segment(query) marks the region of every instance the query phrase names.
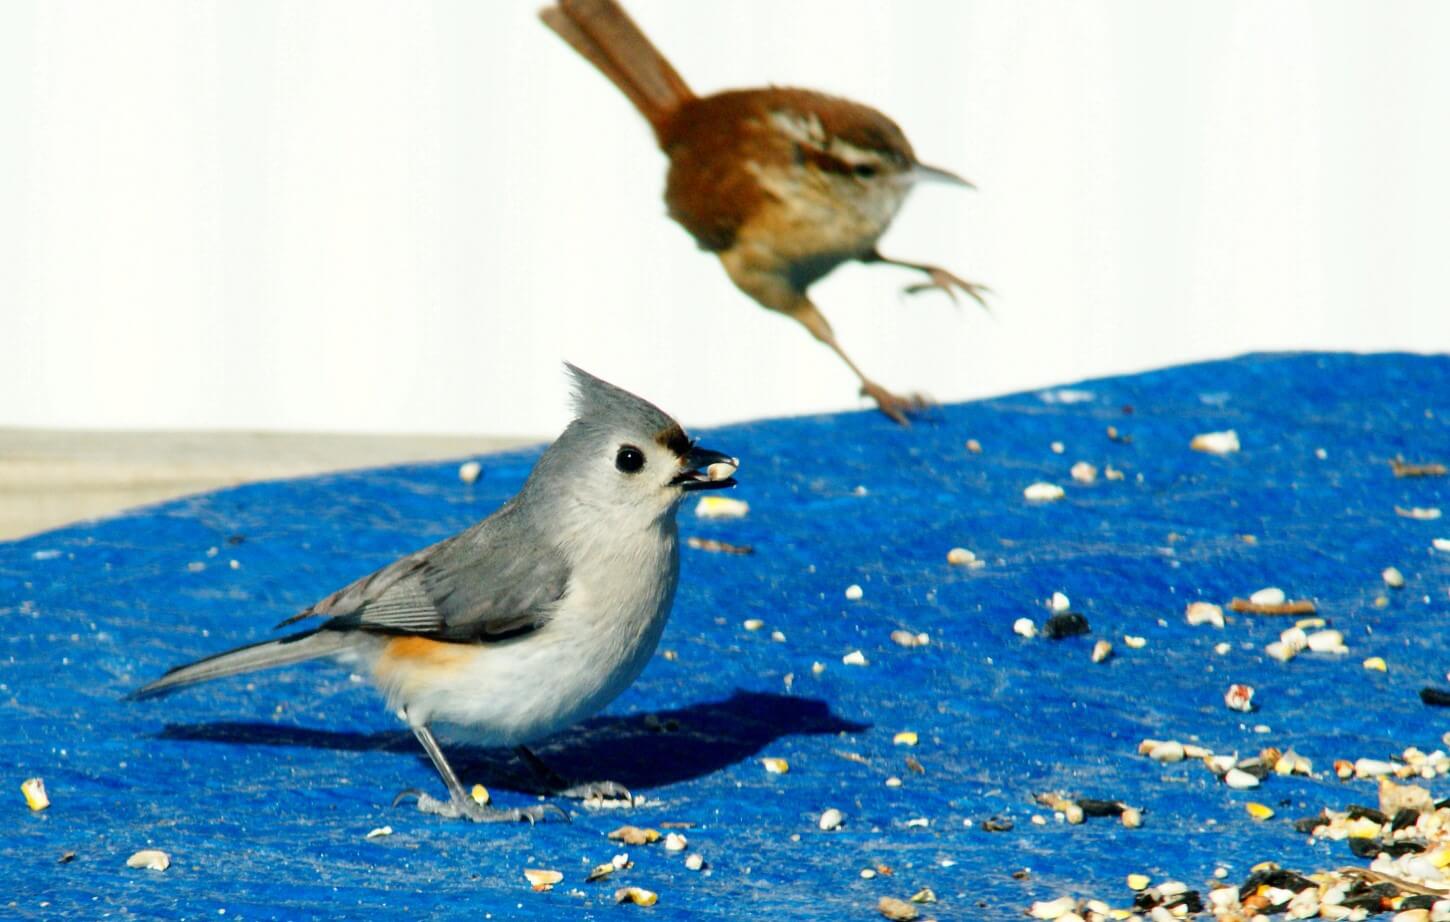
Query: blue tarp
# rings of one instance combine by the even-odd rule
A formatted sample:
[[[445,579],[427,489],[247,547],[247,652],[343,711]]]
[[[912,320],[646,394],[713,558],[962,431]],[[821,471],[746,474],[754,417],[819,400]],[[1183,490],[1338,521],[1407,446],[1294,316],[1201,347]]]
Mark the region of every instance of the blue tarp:
[[[1313,354],[1247,357],[947,407],[906,430],[869,411],[737,425],[708,432],[707,445],[738,455],[746,519],[704,521],[682,510],[681,534],[754,547],[744,556],[684,549],[679,594],[660,651],[639,681],[602,715],[538,748],[565,775],[613,778],[650,800],[635,810],[573,811],[573,823],[474,826],[389,805],[402,787],[441,788],[425,756],[367,685],[323,662],[214,683],[156,702],[122,702],[124,692],[180,662],[268,636],[272,624],[351,579],[482,518],[519,487],[538,450],[486,457],[481,481],[465,486],[451,462],[240,486],[0,545],[0,713],[4,719],[0,917],[272,918],[317,917],[872,919],[879,896],[935,890],[924,916],[1013,921],[1030,901],[1072,892],[1127,905],[1129,871],[1203,885],[1220,865],[1237,881],[1264,858],[1306,871],[1356,862],[1341,843],[1309,843],[1289,822],[1327,806],[1375,802],[1372,783],[1336,781],[1330,761],[1441,747],[1448,712],[1424,707],[1415,693],[1450,670],[1450,554],[1431,548],[1450,522],[1410,519],[1395,510],[1450,506],[1450,479],[1396,479],[1389,459],[1450,461],[1450,358]],[[1270,584],[1314,601],[1351,650],[1275,662],[1263,653],[1286,619],[1232,615],[1224,630],[1185,624],[1186,602],[1227,600]],[[1272,778],[1256,792],[1231,791],[1197,764],[1159,765],[1135,753],[1141,737],[1174,737],[1241,754],[1289,745],[1314,761],[1315,778]],[[508,753],[454,750],[465,782],[484,782],[503,806],[535,802],[525,770]],[[1127,801],[1145,810],[1139,830],[1103,818],[1070,827],[1031,800],[1041,791]],[[1013,634],[1015,618],[1043,621],[1052,592],[1066,593],[1093,633],[1056,642]],[[605,833],[622,824],[691,823],[688,852],[617,845]],[[1243,450],[1223,457],[1188,450],[1195,433],[1236,429]],[[163,873],[126,868],[126,857],[144,846],[165,849],[174,863]],[[625,850],[636,864],[605,883],[584,883],[589,868]],[[18,787],[26,777],[43,776],[54,805],[32,815]],[[614,889],[632,883],[660,893],[654,908],[614,905]],[[1255,686],[1255,714],[1227,710],[1222,694],[1233,681]],[[530,892],[524,867],[559,869],[566,877],[552,892]],[[1022,489],[1040,480],[1066,487],[1060,502],[1029,504]],[[974,570],[945,562],[950,547],[971,548],[986,564]],[[929,645],[906,649],[889,639],[897,628],[930,635]],[[1067,472],[1080,459],[1100,469],[1094,485],[1075,484]],[[1088,658],[1095,640],[1111,639],[1118,655],[1101,665]],[[1394,564],[1408,586],[1387,591],[1379,572]],[[826,807],[845,813],[840,830],[816,828]],[[1250,799],[1278,811],[1262,824],[1244,813]],[[766,773],[761,757],[788,759],[788,774]],[[983,831],[991,816],[1014,820],[1010,832]],[[707,860],[702,873],[684,868],[689,851]],[[919,734],[915,748],[892,744],[904,730]],[[1388,661],[1385,673],[1360,667],[1372,655]],[[842,664],[857,649],[867,665]]]

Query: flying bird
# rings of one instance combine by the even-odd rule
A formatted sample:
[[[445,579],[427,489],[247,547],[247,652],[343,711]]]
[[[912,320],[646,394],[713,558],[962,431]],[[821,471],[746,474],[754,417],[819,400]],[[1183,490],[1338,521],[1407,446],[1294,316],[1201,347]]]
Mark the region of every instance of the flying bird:
[[[922,396],[896,396],[866,375],[845,352],[825,317],[807,295],[809,287],[844,262],[885,263],[923,272],[927,280],[906,290],[960,290],[984,306],[987,287],[965,280],[940,267],[887,258],[876,247],[910,191],[919,180],[938,180],[970,187],[970,183],[945,170],[921,164],[897,123],[871,107],[815,91],[780,87],[728,91],[698,97],[615,0],[560,0],[540,11],[541,20],[615,84],[647,120],[669,164],[664,198],[670,215],[691,234],[702,249],[716,254],[735,285],[764,307],[793,318],[839,355],[861,381],[861,391],[892,419],[906,425],[909,413],[926,405]]]

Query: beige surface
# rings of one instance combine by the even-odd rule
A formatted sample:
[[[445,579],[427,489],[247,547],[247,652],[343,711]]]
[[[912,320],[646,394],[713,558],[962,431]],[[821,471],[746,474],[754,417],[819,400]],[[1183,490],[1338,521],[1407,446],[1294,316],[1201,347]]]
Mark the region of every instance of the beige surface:
[[[418,461],[465,457],[540,441],[544,439],[495,437],[334,435],[224,432],[81,432],[0,428],[0,540],[17,538],[69,523],[183,495],[254,480],[306,475],[327,471]]]

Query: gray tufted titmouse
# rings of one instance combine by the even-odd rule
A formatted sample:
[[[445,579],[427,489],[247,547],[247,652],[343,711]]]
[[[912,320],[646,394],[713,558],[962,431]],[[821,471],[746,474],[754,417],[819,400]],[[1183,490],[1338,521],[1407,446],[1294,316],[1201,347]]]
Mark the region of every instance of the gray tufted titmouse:
[[[460,726],[482,745],[511,746],[536,770],[558,778],[524,746],[597,713],[636,679],[656,649],[672,604],[679,568],[676,514],[685,492],[734,486],[735,459],[697,447],[674,420],[653,405],[571,365],[576,417],[539,459],[520,492],[487,518],[463,532],[368,575],[282,622],[279,627],[318,615],[328,619],[311,630],[225,652],[172,670],[131,694],[132,698],[152,698],[203,681],[327,656],[366,672],[413,730],[449,789],[446,802],[414,790],[421,811],[482,822],[542,818],[549,804],[508,810],[478,804],[464,789],[429,729],[436,722]],[[568,796],[631,796],[613,782],[594,782],[560,792]]]

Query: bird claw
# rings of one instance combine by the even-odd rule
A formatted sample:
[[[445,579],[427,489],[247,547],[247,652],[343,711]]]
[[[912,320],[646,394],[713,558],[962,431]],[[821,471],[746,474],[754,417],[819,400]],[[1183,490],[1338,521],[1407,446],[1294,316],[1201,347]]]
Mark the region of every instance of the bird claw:
[[[922,395],[914,394],[903,397],[895,395],[878,385],[869,382],[862,385],[860,393],[876,402],[881,412],[902,426],[911,426],[908,414],[917,413],[931,406],[932,402]]]
[[[573,799],[586,800],[598,799],[603,800],[620,800],[633,804],[633,796],[629,789],[616,782],[606,780],[591,782],[579,783],[555,792],[557,796]]]
[[[990,310],[984,296],[992,291],[987,286],[967,281],[944,269],[932,266],[921,266],[920,270],[928,275],[929,281],[907,286],[904,290],[904,294],[915,294],[932,290],[942,290],[955,304],[959,304],[956,292],[959,290],[975,300],[985,310]]]
[[[420,790],[411,788],[402,791],[394,798],[393,805],[397,806],[409,797],[416,798],[416,807],[420,812],[452,819],[466,819],[479,823],[514,822],[527,821],[531,825],[544,820],[552,810],[566,822],[570,822],[570,816],[555,804],[545,803],[519,808],[499,808],[481,804],[469,799],[440,800]]]

